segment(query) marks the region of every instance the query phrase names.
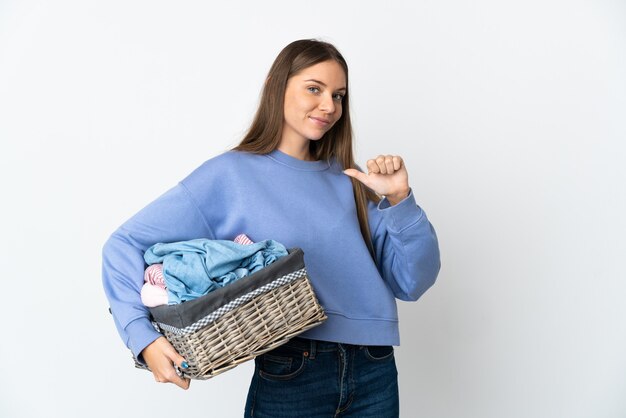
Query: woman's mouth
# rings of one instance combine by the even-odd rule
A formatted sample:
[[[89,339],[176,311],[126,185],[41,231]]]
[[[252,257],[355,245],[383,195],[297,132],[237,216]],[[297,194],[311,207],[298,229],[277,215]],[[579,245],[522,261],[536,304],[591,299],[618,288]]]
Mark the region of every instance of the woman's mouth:
[[[322,118],[314,117],[309,117],[313,122],[315,124],[320,127],[326,127],[330,124],[330,120]]]

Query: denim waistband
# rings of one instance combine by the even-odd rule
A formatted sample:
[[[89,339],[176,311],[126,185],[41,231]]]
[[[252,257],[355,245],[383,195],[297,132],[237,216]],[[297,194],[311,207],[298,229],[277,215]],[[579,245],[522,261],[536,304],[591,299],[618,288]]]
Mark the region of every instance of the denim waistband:
[[[344,348],[348,348],[352,347],[357,348],[365,347],[362,345],[356,345],[350,344],[325,341],[310,339],[299,337],[294,337],[286,343],[284,345],[288,347],[294,348],[314,353],[315,352],[328,352],[337,351],[340,346]]]

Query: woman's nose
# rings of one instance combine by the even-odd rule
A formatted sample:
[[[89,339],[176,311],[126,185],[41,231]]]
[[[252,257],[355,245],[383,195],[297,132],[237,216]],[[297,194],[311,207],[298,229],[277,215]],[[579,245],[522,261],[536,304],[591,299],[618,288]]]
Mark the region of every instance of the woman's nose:
[[[335,109],[335,103],[333,99],[332,95],[322,95],[321,101],[319,107],[322,111],[329,114],[334,113]]]

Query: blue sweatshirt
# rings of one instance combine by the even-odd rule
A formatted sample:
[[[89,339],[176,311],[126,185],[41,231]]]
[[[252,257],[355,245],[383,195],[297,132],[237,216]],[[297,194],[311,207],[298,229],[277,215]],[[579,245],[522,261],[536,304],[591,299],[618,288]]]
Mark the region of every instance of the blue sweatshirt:
[[[399,345],[396,299],[416,301],[434,282],[441,266],[436,234],[422,209],[416,203],[412,192],[403,200],[392,207],[386,198],[368,205],[369,221],[377,263],[373,260],[361,235],[350,178],[334,158],[329,161],[302,161],[275,149],[271,154],[260,155],[237,151],[228,151],[205,162],[177,185],[148,205],[119,227],[106,242],[103,249],[103,284],[118,332],[127,346],[137,358],[142,350],[159,336],[151,324],[148,309],[141,303],[140,290],[143,284],[144,252],[155,243],[181,241],[202,238],[231,240],[243,232],[255,242],[269,239],[276,240],[289,248],[302,248],[309,278],[328,319],[321,325],[303,333],[302,337],[361,345]]]

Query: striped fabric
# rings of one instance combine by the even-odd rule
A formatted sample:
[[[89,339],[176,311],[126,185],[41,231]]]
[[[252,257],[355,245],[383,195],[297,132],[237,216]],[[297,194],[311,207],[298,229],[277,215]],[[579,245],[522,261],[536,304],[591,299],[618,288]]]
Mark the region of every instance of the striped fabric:
[[[254,243],[253,241],[248,238],[245,234],[239,234],[234,240],[234,242],[244,245],[249,245]]]
[[[144,279],[145,283],[147,283],[163,288],[161,289],[166,289],[165,281],[163,275],[163,264],[153,264],[149,266],[145,269]]]

